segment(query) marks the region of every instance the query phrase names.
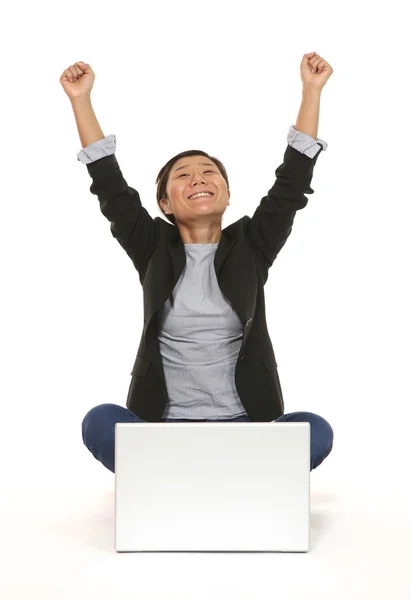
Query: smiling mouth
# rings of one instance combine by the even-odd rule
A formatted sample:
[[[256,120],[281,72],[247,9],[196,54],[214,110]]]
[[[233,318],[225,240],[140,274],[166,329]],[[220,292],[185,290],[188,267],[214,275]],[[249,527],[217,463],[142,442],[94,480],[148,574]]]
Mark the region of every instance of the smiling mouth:
[[[202,198],[212,197],[214,194],[209,192],[206,194],[202,194],[198,196],[195,198],[190,197],[187,199],[191,200],[194,200]]]

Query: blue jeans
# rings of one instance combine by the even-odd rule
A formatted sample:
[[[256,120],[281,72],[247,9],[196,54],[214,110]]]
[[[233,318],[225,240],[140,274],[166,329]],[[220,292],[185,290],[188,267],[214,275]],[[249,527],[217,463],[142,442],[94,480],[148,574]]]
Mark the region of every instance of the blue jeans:
[[[127,408],[116,404],[106,403],[94,407],[88,411],[82,422],[82,432],[83,442],[97,460],[101,462],[105,467],[114,473],[115,429],[115,424],[119,422],[133,423],[138,422],[145,422]],[[282,415],[272,423],[284,421],[309,422],[311,431],[311,449],[310,470],[316,469],[331,452],[333,444],[333,431],[329,423],[322,417],[310,412],[295,412]],[[251,421],[248,415],[231,419],[208,419],[207,422],[228,422]],[[175,419],[163,418],[162,422],[181,422],[188,421],[188,419]]]

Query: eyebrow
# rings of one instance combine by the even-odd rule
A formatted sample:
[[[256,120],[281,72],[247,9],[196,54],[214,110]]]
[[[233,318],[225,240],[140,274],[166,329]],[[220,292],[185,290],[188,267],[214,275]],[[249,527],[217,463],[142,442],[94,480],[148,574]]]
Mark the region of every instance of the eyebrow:
[[[186,165],[179,167],[172,172],[174,173],[179,170],[182,169],[189,167],[189,165]],[[198,163],[202,165],[207,165],[215,167],[215,165],[211,163],[205,162],[201,162],[203,163]]]

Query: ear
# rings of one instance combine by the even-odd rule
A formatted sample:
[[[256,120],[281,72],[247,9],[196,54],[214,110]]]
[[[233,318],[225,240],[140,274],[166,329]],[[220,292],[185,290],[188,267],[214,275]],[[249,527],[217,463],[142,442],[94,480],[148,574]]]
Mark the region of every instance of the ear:
[[[160,204],[161,206],[164,210],[166,209],[165,205],[167,201],[166,200],[165,198],[161,198],[160,200]]]

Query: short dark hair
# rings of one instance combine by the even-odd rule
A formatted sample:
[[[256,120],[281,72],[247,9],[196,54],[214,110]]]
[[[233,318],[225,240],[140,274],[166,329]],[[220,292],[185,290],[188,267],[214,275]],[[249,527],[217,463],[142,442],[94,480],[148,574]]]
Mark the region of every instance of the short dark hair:
[[[229,183],[227,173],[225,168],[221,161],[217,158],[212,156],[205,152],[200,150],[189,150],[180,153],[169,160],[162,168],[159,172],[156,180],[157,188],[157,203],[161,211],[164,215],[172,224],[176,225],[174,214],[166,214],[163,209],[160,203],[161,199],[166,197],[166,188],[170,171],[175,162],[179,159],[187,156],[198,155],[204,156],[210,159],[215,163],[227,183],[227,187],[229,190]]]

